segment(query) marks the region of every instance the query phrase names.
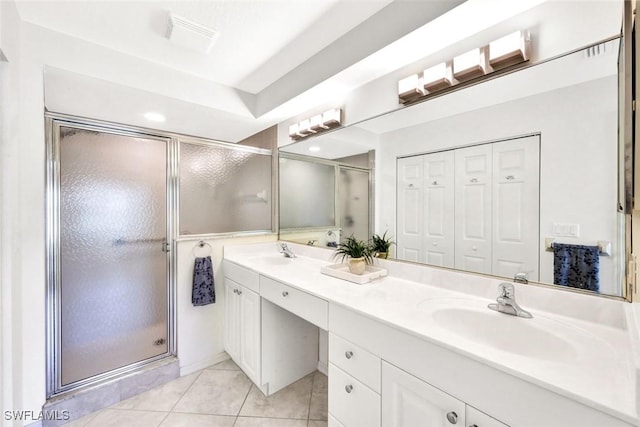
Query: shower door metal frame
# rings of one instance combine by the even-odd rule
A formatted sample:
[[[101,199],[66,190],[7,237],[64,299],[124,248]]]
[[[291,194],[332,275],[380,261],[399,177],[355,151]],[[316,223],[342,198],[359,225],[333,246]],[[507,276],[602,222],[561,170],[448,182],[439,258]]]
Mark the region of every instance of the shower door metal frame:
[[[46,271],[46,397],[49,398],[102,382],[133,371],[147,364],[176,355],[176,319],[175,312],[176,290],[176,252],[177,222],[178,140],[174,137],[165,135],[146,129],[109,123],[66,115],[46,112],[45,117],[46,155]],[[61,310],[60,291],[61,287],[60,240],[60,132],[61,126],[122,136],[149,139],[166,142],[166,213],[167,217],[166,242],[168,246],[166,268],[167,288],[167,331],[168,343],[166,352],[141,361],[62,386],[61,378],[61,338],[60,334]]]

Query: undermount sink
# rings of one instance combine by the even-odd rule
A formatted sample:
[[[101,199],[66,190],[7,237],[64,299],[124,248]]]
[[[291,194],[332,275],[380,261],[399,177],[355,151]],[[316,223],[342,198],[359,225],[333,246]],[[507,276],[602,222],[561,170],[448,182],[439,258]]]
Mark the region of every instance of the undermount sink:
[[[585,340],[589,341],[588,334],[551,319],[539,316],[533,319],[526,319],[490,310],[484,302],[468,299],[444,298],[424,301],[417,305],[419,309],[429,312],[436,326],[443,330],[469,341],[505,352],[534,359],[550,360],[558,362],[574,362],[580,353],[578,349]]]

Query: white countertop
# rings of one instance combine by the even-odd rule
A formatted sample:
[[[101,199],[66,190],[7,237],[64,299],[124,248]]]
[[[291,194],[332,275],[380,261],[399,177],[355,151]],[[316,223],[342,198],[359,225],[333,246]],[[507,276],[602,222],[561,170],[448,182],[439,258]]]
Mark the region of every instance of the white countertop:
[[[625,318],[625,310],[629,303],[590,296],[559,295],[558,290],[529,286],[517,287],[516,298],[535,318],[526,322],[537,322],[536,326],[575,331],[580,350],[578,357],[565,361],[548,358],[534,358],[516,354],[478,343],[438,327],[429,311],[419,307],[424,300],[442,299],[443,304],[483,306],[493,301],[483,296],[497,293],[497,280],[477,276],[403,263],[380,263],[390,267],[389,276],[361,285],[320,274],[320,266],[335,263],[328,259],[329,251],[289,243],[298,257],[287,261],[277,261],[278,254],[274,243],[253,245],[224,246],[225,259],[304,291],[441,346],[619,418],[629,423],[638,425],[635,357],[626,323],[614,319]],[[590,298],[594,305],[593,311],[599,323],[589,320],[589,313],[574,317],[543,310],[547,305],[557,310],[558,303],[545,305],[545,301],[564,297],[569,301],[579,301],[588,312]],[[472,277],[475,283],[474,293],[458,292],[443,287],[441,274],[446,274],[449,281],[463,282]],[[419,276],[424,280],[412,281],[398,276],[415,278]],[[412,274],[404,274],[405,270],[412,270]],[[614,320],[599,322],[600,318]],[[528,293],[526,288],[536,288]]]

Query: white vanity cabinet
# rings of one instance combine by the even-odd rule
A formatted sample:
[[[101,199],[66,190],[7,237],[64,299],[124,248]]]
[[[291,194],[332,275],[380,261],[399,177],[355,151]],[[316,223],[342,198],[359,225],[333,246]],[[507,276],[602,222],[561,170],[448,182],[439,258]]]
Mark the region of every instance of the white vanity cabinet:
[[[328,303],[324,300],[261,275],[251,270],[225,260],[223,264],[225,296],[225,325],[224,344],[225,350],[258,388],[266,395],[272,394],[316,370],[318,363],[318,326],[326,329],[328,321]]]
[[[505,425],[437,388],[398,368],[388,363],[382,361],[382,392],[381,396],[382,408],[382,424],[386,427],[420,426],[427,427],[448,427],[452,426],[475,427],[508,427]]]
[[[258,282],[258,275],[244,268],[227,263],[224,270],[225,274],[224,286],[225,290],[225,327],[224,342],[225,350],[254,383],[260,384],[261,372],[261,318],[260,297],[257,292]]]
[[[342,426],[349,427],[357,427],[362,426],[373,427],[380,426],[380,373],[381,359],[360,347],[336,335],[329,333],[329,380],[328,391],[329,399],[328,403],[329,415]]]

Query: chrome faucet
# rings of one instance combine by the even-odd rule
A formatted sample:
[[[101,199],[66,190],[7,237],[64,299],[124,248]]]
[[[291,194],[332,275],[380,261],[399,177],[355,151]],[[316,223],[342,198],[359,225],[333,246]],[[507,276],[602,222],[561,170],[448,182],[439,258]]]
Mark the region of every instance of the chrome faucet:
[[[513,284],[507,282],[499,283],[499,294],[496,300],[498,303],[492,303],[488,305],[489,308],[503,313],[526,318],[531,318],[533,317],[531,313],[521,308],[515,301],[515,288]]]
[[[279,252],[283,254],[287,258],[295,258],[296,256],[288,246],[287,243],[282,242],[278,242]]]

